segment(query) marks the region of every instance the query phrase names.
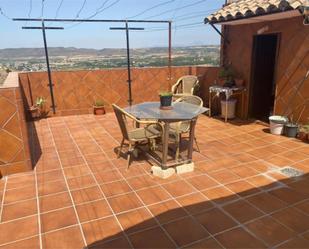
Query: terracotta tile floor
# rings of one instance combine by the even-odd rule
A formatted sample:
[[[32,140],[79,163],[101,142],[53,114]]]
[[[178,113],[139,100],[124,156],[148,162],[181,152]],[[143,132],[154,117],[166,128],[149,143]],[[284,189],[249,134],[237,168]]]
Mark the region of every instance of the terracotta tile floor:
[[[53,118],[36,122],[32,142],[32,152],[37,161],[33,172],[10,176],[0,180],[0,248],[105,248],[233,248],[266,247],[278,248],[305,247],[309,245],[309,145],[296,140],[273,136],[266,132],[266,127],[256,123],[246,124],[238,123],[226,124],[221,121],[203,116],[199,119],[196,131],[201,153],[194,152],[195,172],[176,176],[166,180],[154,178],[150,173],[150,165],[142,159],[133,162],[130,169],[126,171],[126,162],[124,158],[117,159],[114,149],[119,145],[121,135],[113,114],[100,117],[95,117],[91,115]],[[293,178],[283,175],[279,170],[288,166],[293,167],[304,172],[304,177]]]

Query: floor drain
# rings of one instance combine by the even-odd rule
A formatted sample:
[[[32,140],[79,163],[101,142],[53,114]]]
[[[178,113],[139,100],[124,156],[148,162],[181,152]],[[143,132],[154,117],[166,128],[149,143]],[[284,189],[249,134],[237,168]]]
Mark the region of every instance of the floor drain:
[[[279,171],[283,174],[289,177],[298,177],[304,175],[304,172],[300,170],[290,167],[287,167],[283,168]]]

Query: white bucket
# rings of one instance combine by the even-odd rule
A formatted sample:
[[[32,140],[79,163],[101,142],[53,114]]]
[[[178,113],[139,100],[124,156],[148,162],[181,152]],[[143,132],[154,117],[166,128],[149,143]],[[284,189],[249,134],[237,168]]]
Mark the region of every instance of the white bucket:
[[[282,135],[283,133],[284,127],[284,123],[285,125],[288,121],[288,118],[281,116],[271,116],[270,118],[269,116],[270,126],[270,130],[271,134],[276,135]]]
[[[222,100],[221,101],[221,115],[222,119],[223,117],[224,119],[227,114],[227,119],[234,119],[235,117],[236,107],[237,99],[229,99],[228,101]],[[227,107],[227,112],[226,110]]]

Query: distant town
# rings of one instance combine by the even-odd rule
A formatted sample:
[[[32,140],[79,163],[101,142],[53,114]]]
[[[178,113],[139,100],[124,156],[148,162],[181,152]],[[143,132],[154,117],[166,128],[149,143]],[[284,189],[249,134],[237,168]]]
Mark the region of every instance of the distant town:
[[[112,68],[126,67],[127,63],[126,53],[126,49],[105,49],[99,50],[93,49],[53,47],[49,49],[51,69],[55,71],[76,70],[94,70]],[[43,48],[12,48],[10,49],[0,49],[0,75],[4,75],[10,71],[46,71],[46,64],[44,50]],[[173,66],[196,65],[219,65],[220,48],[217,44],[212,46],[203,46],[181,47],[173,48]],[[151,67],[166,66],[168,63],[168,53],[167,48],[142,48],[131,50],[131,63],[133,67]]]

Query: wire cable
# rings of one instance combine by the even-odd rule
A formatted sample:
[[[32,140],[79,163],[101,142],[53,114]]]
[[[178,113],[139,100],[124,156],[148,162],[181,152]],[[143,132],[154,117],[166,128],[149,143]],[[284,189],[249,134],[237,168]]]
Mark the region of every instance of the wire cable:
[[[120,2],[122,0],[116,0],[104,8],[102,8],[98,11],[97,11],[92,15],[87,18],[87,19],[91,19],[104,11],[112,7]],[[106,2],[108,2],[107,0]]]
[[[178,24],[177,29],[181,30],[179,29],[184,29],[192,27],[200,27],[205,26],[204,22],[195,22],[193,23],[189,23],[181,25],[179,25]],[[151,27],[153,28],[149,28],[146,30],[140,32],[146,32],[161,31],[165,31],[169,29],[167,28],[161,28]],[[172,27],[172,30],[175,30],[176,27]]]
[[[159,4],[157,4],[151,7],[146,9],[139,13],[133,16],[125,18],[128,19],[132,19],[142,15],[145,13],[146,13],[152,10],[160,7],[171,3],[176,1],[174,0],[170,0]]]
[[[44,16],[44,10],[45,4],[45,0],[42,0],[41,9],[41,18],[45,17]]]
[[[205,27],[205,24],[198,24],[200,25],[196,25],[184,27],[177,27],[177,30],[182,30],[193,29],[198,28]],[[147,33],[154,32],[164,32],[162,31],[166,32],[168,30],[165,28],[161,28],[159,29],[148,30],[138,31],[141,32]],[[137,32],[133,30],[132,30],[131,32]],[[173,31],[176,28],[172,28]]]
[[[184,17],[194,15],[201,14],[205,13],[205,10],[201,11],[198,11],[186,13],[178,16],[176,18]],[[213,11],[217,10],[218,9],[214,9]]]
[[[175,24],[174,19],[179,9],[179,7],[177,7],[174,12],[172,17],[172,21],[174,22],[174,32],[173,36],[175,37],[176,36],[177,28],[177,24],[176,22]],[[178,6],[182,5],[183,0],[181,0],[181,1],[178,5]]]
[[[60,11],[61,8],[64,2],[64,0],[61,0],[61,1],[56,11],[55,18],[56,20],[58,18]]]
[[[98,8],[97,9],[95,13],[96,13],[102,9],[103,9],[105,5],[109,2],[109,0],[105,0],[102,5]]]
[[[54,19],[57,19],[59,15],[60,11],[61,8],[64,2],[64,0],[61,0],[57,8],[56,13]],[[47,26],[51,26],[54,22],[52,22]]]
[[[151,19],[155,17],[161,16],[168,13],[176,11],[187,8],[200,4],[208,0],[200,0],[198,1],[193,3],[180,7],[174,9],[170,9],[155,15],[147,17],[146,19]]]
[[[30,18],[31,17],[33,4],[32,0],[29,1],[29,5],[28,18]]]
[[[202,17],[211,13],[214,13],[212,12],[218,10],[216,9],[212,9],[214,10],[204,11],[203,14],[195,15],[188,16],[190,15],[184,16],[185,15],[179,16],[173,19],[174,22],[187,20],[196,18],[201,17]]]
[[[0,8],[0,14],[4,17],[9,20],[12,20],[12,18],[11,18],[7,15],[5,13],[1,7]]]
[[[32,17],[31,16],[33,3],[32,4],[32,0],[29,0],[29,5],[28,18]],[[24,26],[27,26],[28,22],[29,21],[26,21]]]
[[[79,18],[79,17],[85,6],[87,2],[87,0],[84,0],[82,6],[81,7],[77,13],[75,17],[75,19]]]
[[[112,7],[121,1],[122,0],[116,0],[107,6],[105,7],[104,8],[105,4],[110,0],[108,0],[104,2],[101,7],[97,9],[95,13],[86,18],[86,20],[89,20],[93,18],[104,11]],[[66,29],[70,29],[75,27],[81,24],[81,22],[74,24],[70,26],[66,27]]]

